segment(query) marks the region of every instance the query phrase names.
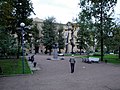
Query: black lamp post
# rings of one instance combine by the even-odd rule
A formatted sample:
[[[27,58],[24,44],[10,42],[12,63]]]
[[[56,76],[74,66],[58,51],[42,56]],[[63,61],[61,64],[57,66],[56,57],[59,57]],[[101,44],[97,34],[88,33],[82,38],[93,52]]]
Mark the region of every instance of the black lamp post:
[[[24,34],[25,36],[24,29],[25,25],[22,21],[22,23],[20,23],[21,28],[22,40],[22,72],[24,75],[25,70],[24,69]]]
[[[30,53],[32,53],[32,41],[33,39],[32,34],[29,34],[30,38]]]
[[[101,25],[100,29],[102,30],[100,30],[101,36],[101,61],[103,61],[103,55],[104,57],[103,50],[103,0],[101,0],[101,8],[100,19]]]

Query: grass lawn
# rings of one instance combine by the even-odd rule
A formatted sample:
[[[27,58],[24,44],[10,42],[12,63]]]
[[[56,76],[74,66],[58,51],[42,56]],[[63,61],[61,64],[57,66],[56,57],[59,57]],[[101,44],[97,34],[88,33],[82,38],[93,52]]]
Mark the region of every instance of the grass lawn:
[[[103,59],[104,61],[107,60],[107,63],[120,64],[120,58],[119,60],[118,55],[113,55],[115,54],[111,55],[113,54],[106,54],[108,55],[104,55]],[[90,56],[92,57],[96,57],[101,58],[101,56]]]
[[[106,60],[107,60],[108,63],[119,64],[120,64],[120,58],[119,60],[118,55],[112,54],[107,54],[109,55],[104,55],[103,59]],[[76,56],[82,58],[88,58],[88,56],[86,55],[73,54]],[[89,55],[89,58],[90,57],[94,57],[101,58],[101,56],[95,56]],[[67,54],[69,55],[64,55],[67,56],[71,56],[71,54]]]
[[[22,74],[22,60],[20,59],[2,59],[4,60],[0,60],[0,66],[2,69],[2,75],[11,75],[18,74]],[[27,62],[27,60],[25,60],[25,74],[30,74],[31,72]]]
[[[120,58],[119,60],[118,55],[105,55],[104,57],[105,58],[103,59],[108,61],[108,63],[120,64]]]

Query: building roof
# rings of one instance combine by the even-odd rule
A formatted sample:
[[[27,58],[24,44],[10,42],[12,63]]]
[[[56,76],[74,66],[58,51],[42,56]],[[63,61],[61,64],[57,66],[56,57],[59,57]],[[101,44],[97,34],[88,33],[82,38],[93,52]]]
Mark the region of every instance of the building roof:
[[[35,18],[33,18],[33,22],[39,22],[40,23],[44,21],[44,20],[37,17]]]

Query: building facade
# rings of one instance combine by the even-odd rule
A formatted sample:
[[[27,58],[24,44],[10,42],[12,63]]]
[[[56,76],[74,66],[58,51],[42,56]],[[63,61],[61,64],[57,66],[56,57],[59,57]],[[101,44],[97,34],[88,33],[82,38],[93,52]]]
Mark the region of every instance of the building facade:
[[[76,27],[74,23],[73,25],[75,26],[69,30],[68,27],[68,25],[66,24],[56,23],[57,30],[60,26],[61,25],[62,25],[64,30],[63,29],[64,37],[63,35],[65,42],[65,47],[62,51],[62,53],[71,53],[72,52],[72,48],[71,41],[72,39],[72,43],[74,43],[73,53],[74,52],[76,52],[80,50],[78,49],[77,48],[76,38],[77,36],[77,32],[79,29],[79,27]],[[33,24],[36,24],[39,31],[39,37],[42,37],[42,32],[41,34],[42,30],[43,22],[45,20],[40,19],[37,17],[33,19]],[[43,53],[45,50],[45,48],[43,44],[41,43],[39,43],[39,53]],[[66,50],[67,48],[67,52]]]

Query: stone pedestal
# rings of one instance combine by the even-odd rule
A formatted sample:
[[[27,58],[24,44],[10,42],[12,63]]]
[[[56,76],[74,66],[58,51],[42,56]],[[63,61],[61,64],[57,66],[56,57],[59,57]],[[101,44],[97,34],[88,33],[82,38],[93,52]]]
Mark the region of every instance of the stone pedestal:
[[[57,48],[58,50],[58,44],[54,44],[56,45],[53,45],[53,60],[58,60],[58,53]]]

